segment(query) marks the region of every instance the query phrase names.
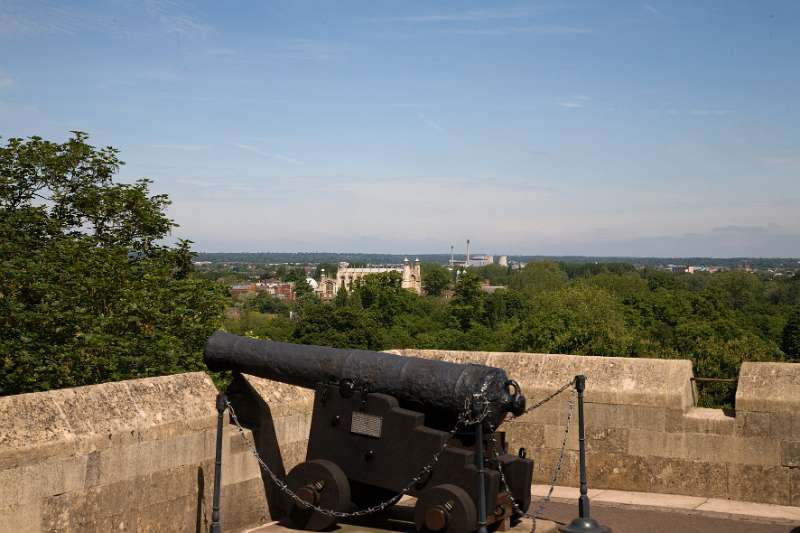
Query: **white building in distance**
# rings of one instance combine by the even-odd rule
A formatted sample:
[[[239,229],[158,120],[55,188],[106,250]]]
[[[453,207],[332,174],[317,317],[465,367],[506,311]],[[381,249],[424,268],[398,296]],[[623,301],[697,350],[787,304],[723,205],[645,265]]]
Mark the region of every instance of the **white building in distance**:
[[[417,294],[422,294],[421,271],[420,259],[416,259],[413,263],[405,257],[402,267],[347,267],[340,266],[337,272],[336,279],[328,278],[323,270],[317,293],[324,299],[333,298],[340,288],[350,290],[354,282],[368,275],[389,272],[398,272],[402,274],[401,287]]]

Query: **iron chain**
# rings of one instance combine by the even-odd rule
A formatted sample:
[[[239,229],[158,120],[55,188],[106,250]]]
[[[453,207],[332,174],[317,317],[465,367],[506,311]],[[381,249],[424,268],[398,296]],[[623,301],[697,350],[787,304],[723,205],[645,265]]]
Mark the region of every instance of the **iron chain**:
[[[547,494],[542,500],[537,509],[534,513],[530,513],[521,509],[513,496],[507,483],[502,464],[499,460],[499,451],[496,438],[493,431],[491,444],[497,463],[502,485],[505,489],[511,502],[513,508],[520,516],[529,517],[532,521],[531,533],[535,533],[536,529],[536,520],[542,513],[545,507],[549,502],[559,477],[565,455],[566,447],[570,430],[574,407],[574,396],[567,402],[567,411],[565,428],[558,459],[554,468],[549,489]],[[542,406],[562,393],[574,384],[574,379],[564,385],[555,392],[533,406],[527,409],[524,414],[532,411],[537,408]]]
[[[485,381],[480,390],[473,394],[472,399],[466,398],[462,412],[448,436],[426,465],[418,472],[400,492],[385,501],[370,507],[350,512],[346,512],[323,508],[308,502],[299,497],[264,461],[253,443],[245,434],[245,429],[240,423],[233,407],[229,401],[225,400],[226,407],[230,412],[230,419],[236,427],[241,438],[257,461],[260,467],[280,490],[300,507],[310,509],[332,518],[343,519],[361,517],[380,512],[395,504],[416,485],[420,484],[434,468],[443,452],[449,445],[450,440],[455,436],[459,429],[483,422],[489,414],[490,403],[486,399],[486,391],[489,383]],[[570,424],[572,400],[567,420],[567,428],[558,464],[553,477],[553,484],[546,499],[548,502],[559,473]],[[560,394],[570,386],[571,382],[525,411],[527,413],[543,405]],[[533,518],[535,531],[535,517],[522,512],[511,496],[512,505],[520,514]],[[499,466],[502,483],[508,489],[502,467]],[[482,405],[482,410],[475,417],[473,408],[477,405]],[[491,428],[495,451],[497,455],[496,445],[493,428]]]
[[[479,392],[473,394],[473,401],[466,397],[464,408],[455,425],[439,449],[434,453],[430,462],[424,466],[420,470],[400,492],[385,501],[370,507],[351,512],[344,512],[320,507],[309,503],[298,496],[263,460],[252,442],[247,437],[230,402],[226,398],[226,406],[230,411],[231,420],[237,428],[242,439],[246,444],[262,469],[279,489],[301,507],[313,510],[321,514],[339,519],[355,518],[370,515],[384,510],[397,502],[416,485],[422,482],[438,461],[441,454],[449,445],[449,441],[453,438],[460,428],[480,423],[488,416],[489,408],[489,402],[480,400],[485,399],[488,383],[484,383]],[[472,417],[473,408],[476,404],[483,405],[483,409],[476,417]]]

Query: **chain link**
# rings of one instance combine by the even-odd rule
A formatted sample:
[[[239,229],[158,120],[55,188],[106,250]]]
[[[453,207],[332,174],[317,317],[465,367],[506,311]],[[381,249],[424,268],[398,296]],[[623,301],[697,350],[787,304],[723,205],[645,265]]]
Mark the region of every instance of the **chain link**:
[[[433,455],[430,461],[395,495],[379,504],[352,512],[346,512],[323,508],[303,500],[267,465],[258,452],[253,442],[248,439],[231,403],[226,399],[225,404],[230,413],[230,419],[237,428],[241,438],[257,461],[260,467],[278,488],[300,507],[310,509],[324,515],[339,519],[362,517],[382,511],[396,503],[416,485],[420,484],[434,468],[445,449],[449,447],[450,440],[454,438],[459,429],[483,422],[489,414],[490,404],[486,397],[488,382],[484,382],[479,391],[473,394],[471,398],[465,398],[464,407],[457,421],[440,447]],[[559,474],[570,424],[572,400],[570,400],[570,407],[567,420],[567,427],[558,464],[553,477],[553,484],[547,498],[548,502]],[[526,410],[527,413],[545,404],[566,390],[573,382],[571,381],[556,392]],[[508,492],[514,507],[521,515],[533,518],[535,532],[535,517],[521,511],[511,495],[501,466],[498,462],[502,482]],[[495,454],[497,454],[494,429],[490,427]],[[480,412],[475,415],[475,405],[483,406]]]
[[[491,446],[497,463],[502,485],[507,493],[513,508],[519,515],[532,519],[532,524],[531,533],[535,533],[537,525],[536,520],[541,515],[551,498],[556,484],[560,476],[560,472],[563,464],[574,409],[575,395],[567,402],[567,411],[564,435],[562,441],[559,456],[552,475],[549,489],[547,494],[542,500],[537,509],[534,513],[523,512],[515,500],[506,480],[502,464],[499,460],[500,452],[494,432],[491,433]],[[562,393],[575,383],[573,379],[555,392],[525,411],[525,414],[545,404]]]
[[[575,380],[574,378],[563,385],[557,390],[535,404],[531,406],[526,408],[525,412],[518,416],[513,417],[511,420],[518,418],[542,406],[561,394],[566,390],[574,385]]]

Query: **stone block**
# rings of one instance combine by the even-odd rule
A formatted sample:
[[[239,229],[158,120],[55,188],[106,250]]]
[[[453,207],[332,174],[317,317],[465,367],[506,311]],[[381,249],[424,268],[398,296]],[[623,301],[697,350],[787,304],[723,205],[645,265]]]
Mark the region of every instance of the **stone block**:
[[[706,433],[720,435],[733,435],[735,424],[735,418],[727,415],[720,409],[699,408],[695,407],[684,411],[671,409],[665,411],[666,415],[665,431],[671,432]]]
[[[267,522],[270,518],[268,506],[265,498],[263,484],[261,479],[252,479],[224,487],[222,493],[221,513],[222,517],[221,523],[223,531],[240,531]]]
[[[800,405],[798,405],[798,411],[794,412],[775,412],[769,414],[770,428],[769,437],[786,440],[800,440]]]
[[[781,412],[796,413],[800,410],[800,365],[792,363],[762,363],[744,362],[740,369],[735,404],[737,411]]]
[[[542,406],[535,409],[518,418],[513,419],[510,424],[521,422],[527,422],[539,424],[545,424],[556,425],[565,423],[568,406],[568,395],[562,395]],[[573,404],[573,411],[576,409],[575,404]]]
[[[84,455],[78,457],[54,458],[53,460],[0,471],[0,508],[15,505],[19,505],[31,503],[48,496],[65,492],[81,490],[84,485],[87,459]]]
[[[800,507],[800,468],[790,468],[790,483],[791,497],[789,505]]]
[[[223,485],[233,484],[249,480],[255,478],[260,478],[260,467],[254,456],[250,452],[246,451],[241,453],[225,455],[222,471],[222,481]]]
[[[780,442],[773,439],[750,437],[746,438],[708,434],[686,433],[684,437],[686,457],[690,459],[708,462],[722,462],[736,464],[753,464],[776,465],[780,463],[781,457],[781,447]]]
[[[758,465],[745,465],[729,464],[728,469],[728,499],[783,505],[791,505],[790,490],[791,492],[790,468],[780,466]]]
[[[800,441],[781,442],[781,465],[789,467],[800,467]]]
[[[544,445],[546,448],[558,450],[561,448],[565,438],[565,426],[546,425],[544,428]],[[571,427],[568,435],[566,435],[566,448],[569,450],[578,450],[578,439],[577,430],[575,427]]]
[[[191,433],[170,439],[142,442],[136,445],[113,447],[100,451],[99,468],[99,483],[104,485],[188,464],[198,463],[209,455],[207,446],[208,438],[205,433]]]
[[[586,447],[587,451],[603,451],[615,453],[624,453],[628,446],[628,429],[589,426],[585,429]],[[565,426],[556,426],[546,425],[544,429],[544,447],[552,449],[560,449],[565,440]],[[566,437],[566,445],[568,450],[579,450],[579,440],[577,420],[574,418],[571,424],[569,433]]]
[[[137,518],[137,531],[168,531],[178,533],[192,533],[198,531],[200,526],[203,522],[203,517],[197,514],[197,500],[195,496],[188,495],[138,509]],[[237,517],[230,517],[233,521],[237,521]]]
[[[587,456],[588,474],[591,486],[597,489],[606,488],[647,492],[655,492],[701,496],[725,497],[727,493],[727,465],[706,463],[677,458],[653,457],[641,457],[624,454],[595,453]]]
[[[19,448],[27,449],[34,445],[39,445],[51,442],[62,442],[69,439],[74,439],[69,423],[57,404],[54,400],[55,392],[48,393],[34,393],[0,397],[0,417],[4,422],[3,430],[0,434],[0,450]]]
[[[735,434],[743,436],[766,436],[771,435],[770,424],[771,426],[771,418],[769,413],[740,411],[737,410],[735,418]]]
[[[629,437],[629,430],[625,428],[603,427],[590,426],[586,428],[586,448],[588,452],[592,452],[627,453]],[[577,425],[569,432],[577,436]]]
[[[0,502],[0,530],[17,533],[38,533],[42,531],[40,501],[10,507],[6,507]]]
[[[245,378],[267,404],[271,415],[275,420],[288,415],[309,414],[313,408],[314,391],[307,389],[265,379],[246,374]]]
[[[534,484],[541,484],[549,487],[553,480],[557,465],[559,464],[560,450],[550,449],[541,449],[536,451],[532,455],[534,462]],[[575,486],[579,483],[578,466],[579,457],[577,452],[565,450],[563,458],[561,461],[561,467],[558,471],[558,476],[555,480],[555,485],[562,485]]]
[[[545,444],[544,430],[545,426],[530,422],[516,421],[507,424],[501,427],[506,430],[506,438],[510,448],[515,448],[524,447],[530,450],[543,447]]]
[[[665,430],[667,409],[655,407],[632,405],[609,404],[585,402],[585,418],[588,424],[600,427],[638,429],[661,432]],[[682,413],[682,410],[671,410],[669,411]]]
[[[627,450],[630,455],[640,457],[684,458],[688,457],[687,456],[686,433],[676,433],[658,432],[639,430],[630,430],[628,438],[628,446]]]

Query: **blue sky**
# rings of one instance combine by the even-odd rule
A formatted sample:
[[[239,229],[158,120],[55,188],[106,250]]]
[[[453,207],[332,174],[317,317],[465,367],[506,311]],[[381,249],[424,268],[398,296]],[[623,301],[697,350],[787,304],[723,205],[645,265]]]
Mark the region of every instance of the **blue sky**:
[[[191,238],[203,251],[283,251],[446,252],[471,237],[475,252],[608,255],[800,256],[800,2],[676,2],[422,2],[409,0],[331,1],[185,2],[166,0],[50,3],[0,0],[0,136],[38,135],[61,141],[74,129],[88,131],[94,144],[120,147],[125,164],[120,178],[149,177],[174,200],[169,213],[180,225],[174,236]]]

